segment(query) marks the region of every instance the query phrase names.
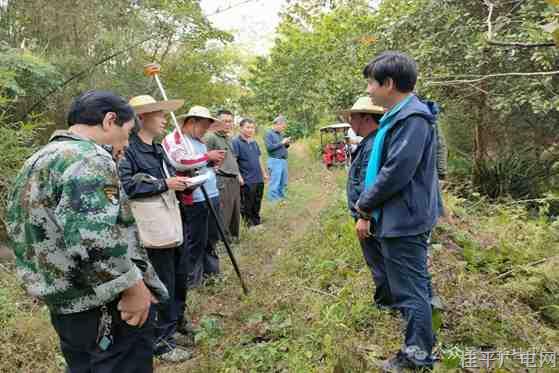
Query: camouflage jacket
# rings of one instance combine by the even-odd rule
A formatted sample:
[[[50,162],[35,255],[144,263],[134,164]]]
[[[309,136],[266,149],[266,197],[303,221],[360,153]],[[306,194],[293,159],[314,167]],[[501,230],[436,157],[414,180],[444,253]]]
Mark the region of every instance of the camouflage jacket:
[[[48,144],[27,160],[18,175],[9,195],[7,214],[7,224],[10,246],[15,253],[17,274],[28,294],[43,300],[54,313],[66,314],[80,312],[97,307],[118,298],[119,294],[143,278],[147,286],[162,300],[168,297],[167,290],[156,275],[144,249],[138,243],[137,233],[129,206],[121,190],[116,165],[110,153],[96,143],[66,131],[56,131]]]

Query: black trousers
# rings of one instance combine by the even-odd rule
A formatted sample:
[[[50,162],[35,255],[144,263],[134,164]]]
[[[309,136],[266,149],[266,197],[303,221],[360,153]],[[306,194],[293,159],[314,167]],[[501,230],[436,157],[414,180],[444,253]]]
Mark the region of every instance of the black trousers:
[[[112,317],[112,327],[113,343],[107,351],[101,351],[97,346],[98,329],[101,312],[99,308],[73,314],[57,314],[51,313],[51,322],[59,337],[61,349],[67,364],[67,373],[92,373],[103,372],[132,373],[153,373],[153,348],[155,337],[154,323],[155,319],[155,309],[150,310],[150,317],[142,327],[130,326],[120,318],[120,313],[116,308],[117,301],[108,305],[109,311]]]
[[[261,224],[261,219],[260,214],[262,199],[263,199],[264,183],[256,183],[254,184],[246,184],[241,187],[241,214],[244,220],[248,226],[253,226]]]
[[[205,277],[210,277],[219,273],[219,258],[215,249],[216,243],[220,240],[216,220],[212,217],[205,201],[197,202],[192,205],[181,205],[181,210],[183,221],[187,230],[186,251],[185,250],[186,259],[187,287],[190,289],[200,286]],[[213,197],[211,202],[218,216],[221,220],[219,197]]]
[[[156,323],[155,350],[156,355],[164,353],[176,347],[176,342],[173,337],[177,329],[178,322],[184,317],[187,290],[186,285],[186,271],[181,270],[180,266],[182,259],[184,249],[182,246],[177,248],[163,249],[147,249],[148,256],[158,276],[167,288],[169,295],[169,301],[157,304],[158,318]]]

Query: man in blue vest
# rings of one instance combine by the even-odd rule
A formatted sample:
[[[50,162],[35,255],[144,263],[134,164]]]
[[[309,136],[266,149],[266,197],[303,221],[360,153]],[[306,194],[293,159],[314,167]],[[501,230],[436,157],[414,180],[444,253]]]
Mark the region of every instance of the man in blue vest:
[[[405,341],[403,349],[383,365],[383,372],[398,372],[404,369],[432,369],[433,363],[432,350],[435,338],[432,327],[431,298],[431,284],[427,264],[428,237],[442,211],[438,183],[436,163],[437,156],[436,115],[438,111],[434,104],[421,102],[413,93],[417,79],[417,65],[409,56],[398,52],[385,52],[373,59],[365,68],[363,72],[368,82],[367,90],[373,101],[388,110],[381,120],[374,142],[365,177],[365,189],[354,206],[359,215],[356,227],[358,237],[363,240],[373,233],[380,243],[385,280],[390,291],[392,308],[399,309],[406,323]]]

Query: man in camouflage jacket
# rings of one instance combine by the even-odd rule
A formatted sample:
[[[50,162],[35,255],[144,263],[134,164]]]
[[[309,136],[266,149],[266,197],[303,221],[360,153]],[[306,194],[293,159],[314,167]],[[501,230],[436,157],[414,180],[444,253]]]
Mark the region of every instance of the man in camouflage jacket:
[[[9,198],[7,217],[10,245],[15,252],[17,274],[28,294],[44,301],[50,310],[52,323],[60,337],[62,350],[70,372],[152,372],[153,346],[153,314],[150,310],[150,303],[165,300],[167,292],[155,273],[144,250],[139,246],[132,216],[121,191],[116,165],[113,158],[127,143],[129,133],[133,126],[133,111],[124,99],[109,92],[90,91],[77,98],[73,103],[68,116],[69,131],[56,131],[48,144],[27,160],[17,177]],[[113,155],[106,147],[113,147]]]

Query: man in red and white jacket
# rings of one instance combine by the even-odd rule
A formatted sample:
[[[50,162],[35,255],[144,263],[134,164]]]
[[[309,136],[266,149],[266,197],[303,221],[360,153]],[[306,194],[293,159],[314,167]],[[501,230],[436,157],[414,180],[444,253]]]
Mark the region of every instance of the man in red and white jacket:
[[[216,183],[216,177],[214,167],[224,160],[225,151],[220,150],[208,151],[205,144],[201,140],[211,125],[218,121],[210,113],[208,109],[200,106],[193,106],[188,113],[177,118],[181,127],[181,133],[176,129],[164,138],[162,144],[167,156],[179,175],[191,177],[197,174],[207,174],[208,178],[204,185],[209,198],[217,213],[219,219],[220,213],[219,193]],[[178,197],[181,202],[181,212],[185,235],[185,258],[182,267],[187,273],[187,286],[191,288],[200,286],[204,277],[219,274],[219,259],[215,251],[215,245],[219,239],[216,220],[211,217],[207,203],[200,187],[191,191],[178,193]]]

